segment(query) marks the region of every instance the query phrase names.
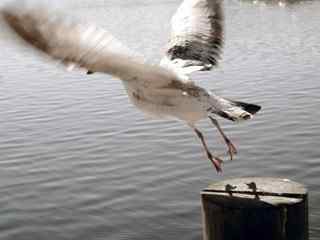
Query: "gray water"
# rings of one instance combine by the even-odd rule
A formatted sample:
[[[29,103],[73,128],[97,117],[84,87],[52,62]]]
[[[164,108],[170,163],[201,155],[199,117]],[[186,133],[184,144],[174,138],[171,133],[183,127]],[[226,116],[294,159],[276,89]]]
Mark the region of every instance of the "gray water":
[[[223,174],[217,174],[206,158],[198,141],[191,130],[183,123],[170,120],[158,120],[147,118],[129,102],[121,82],[102,74],[87,76],[80,72],[67,72],[56,64],[48,62],[25,47],[12,42],[7,34],[0,32],[1,59],[0,65],[0,239],[8,240],[67,239],[130,239],[201,240],[200,190],[212,182],[235,177],[253,176],[284,177],[306,184],[310,192],[310,240],[320,238],[320,83],[320,1],[305,1],[284,5],[229,1],[225,1],[226,37],[223,58],[218,68],[209,73],[198,73],[193,76],[201,85],[221,95],[262,105],[263,109],[252,121],[236,124],[221,120],[224,129],[238,147],[239,153],[234,161],[225,164]],[[63,1],[70,13],[94,22],[108,29],[125,44],[144,55],[152,63],[158,63],[166,44],[170,27],[169,20],[180,2],[176,0],[126,0],[91,0],[72,1]],[[198,125],[207,136],[211,149],[217,152],[224,152],[226,147],[209,121],[203,120]]]

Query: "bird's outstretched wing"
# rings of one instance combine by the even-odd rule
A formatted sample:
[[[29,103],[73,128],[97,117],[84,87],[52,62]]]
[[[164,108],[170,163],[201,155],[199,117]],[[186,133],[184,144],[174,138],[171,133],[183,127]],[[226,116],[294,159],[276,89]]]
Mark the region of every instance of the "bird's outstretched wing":
[[[18,0],[0,9],[0,14],[9,27],[20,37],[27,43],[55,59],[60,61],[69,67],[75,66],[87,69],[90,72],[101,72],[110,74],[127,81],[144,81],[144,84],[157,87],[170,84],[173,79],[176,79],[176,75],[164,68],[147,64],[141,58],[133,57],[133,54],[107,31],[90,24],[82,23],[55,11],[48,11],[49,7],[30,3],[27,1]]]
[[[184,0],[174,15],[171,20],[171,35],[166,54],[162,59],[160,65],[167,68],[183,74],[188,74],[195,71],[204,70],[210,70],[215,65],[216,65],[220,56],[223,43],[223,19],[222,0]]]

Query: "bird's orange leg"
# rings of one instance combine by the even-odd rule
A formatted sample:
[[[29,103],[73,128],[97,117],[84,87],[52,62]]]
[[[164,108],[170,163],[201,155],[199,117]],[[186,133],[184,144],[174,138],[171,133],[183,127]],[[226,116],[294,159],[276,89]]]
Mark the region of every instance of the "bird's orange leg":
[[[193,127],[192,127],[195,132],[200,139],[206,153],[208,158],[212,163],[217,171],[218,172],[222,172],[221,164],[223,163],[223,160],[216,156],[212,155],[208,148],[203,136],[203,134],[197,128]]]
[[[211,121],[216,127],[223,138],[225,142],[226,143],[228,148],[228,152],[230,156],[230,159],[233,160],[233,155],[236,154],[237,154],[237,150],[233,143],[231,141],[224,133],[217,120],[213,118],[210,115],[209,118]]]

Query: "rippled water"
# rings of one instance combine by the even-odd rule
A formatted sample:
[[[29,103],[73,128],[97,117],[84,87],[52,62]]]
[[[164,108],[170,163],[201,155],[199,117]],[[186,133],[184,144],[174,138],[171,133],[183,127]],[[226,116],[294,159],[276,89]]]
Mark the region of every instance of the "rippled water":
[[[4,32],[0,33],[1,58],[0,67],[0,239],[28,239],[167,239],[201,239],[200,190],[213,181],[242,176],[266,176],[285,177],[306,184],[310,191],[310,239],[320,239],[320,196],[319,192],[320,170],[320,75],[319,71],[320,61],[320,1],[306,1],[285,5],[230,1],[226,1],[226,38],[224,55],[219,68],[210,73],[200,73],[193,75],[202,85],[224,96],[260,104],[264,108],[254,120],[241,124],[234,124],[221,120],[223,126],[240,150],[236,160],[225,165],[223,174],[217,175],[203,153],[200,145],[193,132],[181,122],[149,119],[131,105],[120,82],[101,74],[86,76],[78,72],[68,72],[55,64],[45,62],[31,51],[12,42]],[[67,9],[72,9],[72,14],[97,22],[111,31],[123,42],[155,63],[159,61],[169,32],[169,19],[181,1],[175,0],[147,1],[86,0],[76,1],[64,1]],[[208,121],[202,121],[199,125],[209,139],[210,147],[222,153],[225,147],[215,130]]]

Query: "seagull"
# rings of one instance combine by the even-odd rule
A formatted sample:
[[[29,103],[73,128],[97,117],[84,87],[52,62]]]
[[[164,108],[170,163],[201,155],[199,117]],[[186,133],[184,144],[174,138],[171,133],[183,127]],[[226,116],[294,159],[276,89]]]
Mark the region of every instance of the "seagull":
[[[97,72],[111,75],[115,78],[122,80],[129,98],[136,107],[148,114],[158,117],[171,117],[185,122],[195,133],[200,140],[207,157],[211,161],[217,172],[221,172],[223,160],[218,156],[211,153],[202,133],[195,125],[200,120],[206,118],[215,126],[225,142],[231,161],[237,152],[236,147],[225,134],[217,120],[217,116],[236,122],[251,119],[255,113],[259,111],[261,107],[257,105],[229,99],[221,97],[206,89],[201,87],[191,79],[190,74],[199,71],[208,71],[217,65],[221,55],[224,39],[224,18],[222,0],[184,0],[178,8],[171,20],[171,32],[165,53],[159,65],[150,64],[121,43],[109,32],[95,25],[68,17],[67,15],[52,9],[47,5],[43,5],[23,0],[19,0],[8,4],[0,9],[0,15],[9,28],[24,43],[37,49],[63,64],[69,69],[85,69],[88,75]]]

